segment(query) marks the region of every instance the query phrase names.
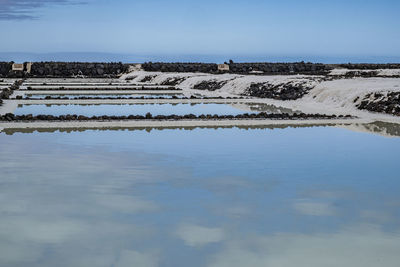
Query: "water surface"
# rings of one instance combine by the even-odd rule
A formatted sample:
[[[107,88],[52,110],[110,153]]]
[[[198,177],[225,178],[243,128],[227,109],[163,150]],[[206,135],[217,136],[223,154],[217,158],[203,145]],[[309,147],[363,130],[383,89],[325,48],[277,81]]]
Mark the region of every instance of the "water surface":
[[[65,133],[0,134],[0,266],[127,266],[312,266],[380,266],[391,267],[398,266],[400,243],[400,184],[398,169],[399,138],[390,138],[338,128],[315,127],[301,128],[245,130],[241,129],[215,129],[132,131],[92,131]]]
[[[147,98],[173,98],[173,96],[178,98],[182,98],[184,96],[181,94],[53,94],[49,95],[43,94],[27,94],[26,96],[33,99],[43,99],[48,96],[53,97],[67,97],[70,99],[76,99],[81,97],[94,98]]]
[[[178,115],[193,114],[197,115],[206,114],[229,115],[237,115],[252,112],[256,113],[261,111],[272,112],[278,112],[280,109],[270,106],[264,106],[262,107],[258,104],[239,104],[241,105],[229,104],[131,104],[115,105],[111,104],[93,105],[49,105],[36,104],[32,105],[19,105],[14,114],[18,115],[29,114],[38,115],[42,114],[59,116],[57,115],[75,114],[88,116],[115,115],[113,116],[134,115],[145,115],[148,111],[154,115],[169,115],[174,114]]]

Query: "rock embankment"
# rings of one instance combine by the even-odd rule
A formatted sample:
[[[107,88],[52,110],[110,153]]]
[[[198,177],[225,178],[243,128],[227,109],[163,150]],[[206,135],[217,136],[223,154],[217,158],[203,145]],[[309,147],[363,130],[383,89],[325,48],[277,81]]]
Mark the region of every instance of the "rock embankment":
[[[261,83],[252,83],[249,88],[245,91],[244,95],[249,96],[261,98],[266,98],[285,101],[288,100],[296,100],[301,98],[313,88],[307,86],[302,83],[296,83],[289,82],[281,84]]]
[[[220,82],[213,80],[209,81],[203,81],[193,86],[193,89],[199,90],[203,90],[214,91],[221,89],[227,82],[228,81],[222,81]]]
[[[340,116],[319,114],[309,114],[299,113],[289,114],[285,113],[277,114],[271,114],[262,112],[260,113],[254,113],[250,114],[248,113],[236,115],[213,115],[209,114],[197,115],[192,114],[182,115],[157,115],[155,116],[150,113],[144,115],[115,116],[110,116],[106,115],[102,116],[95,116],[89,117],[81,115],[63,115],[59,116],[47,115],[39,115],[33,116],[32,114],[24,115],[16,115],[9,113],[0,116],[0,121],[9,121],[7,122],[16,121],[97,121],[120,120],[157,120],[161,121],[166,120],[225,120],[231,120],[235,119],[239,120],[244,119],[261,119],[284,120],[295,120],[318,119],[333,119],[354,118],[349,115],[345,116],[341,115]]]
[[[0,90],[0,106],[3,102],[3,99],[9,99],[12,94],[13,94],[14,90],[18,90],[21,85],[23,81],[22,80],[20,81],[15,81],[14,84],[9,87],[2,90]]]
[[[357,106],[361,110],[367,110],[373,112],[385,113],[397,116],[400,116],[400,92],[387,92],[385,93],[375,93],[367,94]],[[359,100],[357,99],[354,101],[356,102]]]
[[[176,86],[185,80],[187,78],[181,77],[172,77],[170,78],[169,78],[162,82],[161,85],[174,86]]]

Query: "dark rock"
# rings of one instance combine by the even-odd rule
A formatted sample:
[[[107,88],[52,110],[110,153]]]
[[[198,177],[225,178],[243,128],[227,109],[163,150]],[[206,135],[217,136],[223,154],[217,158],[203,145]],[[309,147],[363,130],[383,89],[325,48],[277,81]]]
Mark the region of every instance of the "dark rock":
[[[254,83],[245,91],[245,95],[250,96],[262,98],[267,98],[279,100],[295,100],[301,98],[306,94],[313,88],[310,88],[300,84],[295,84],[289,83],[276,85],[268,83]]]
[[[400,92],[389,92],[385,94],[381,93],[367,94],[361,101],[357,106],[358,109],[363,110],[367,110],[373,112],[385,113],[397,116],[400,116]],[[355,99],[354,102],[356,103],[359,99]]]
[[[214,91],[222,88],[227,82],[227,81],[218,82],[216,81],[202,81],[194,86],[193,89],[199,90],[203,90]]]

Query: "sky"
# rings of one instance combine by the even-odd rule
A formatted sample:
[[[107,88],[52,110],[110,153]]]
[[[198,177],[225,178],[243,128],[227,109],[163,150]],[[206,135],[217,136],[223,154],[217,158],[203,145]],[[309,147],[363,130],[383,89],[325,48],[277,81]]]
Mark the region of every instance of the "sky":
[[[152,59],[197,59],[205,61],[219,61],[231,58],[247,61],[287,59],[288,60],[333,61],[385,61],[396,62],[400,61],[400,0],[337,0],[333,1],[311,0],[205,0],[201,1],[169,0],[6,0],[0,0],[0,59],[9,56],[29,57],[34,53],[40,57],[46,56],[83,57],[122,57],[141,60]]]

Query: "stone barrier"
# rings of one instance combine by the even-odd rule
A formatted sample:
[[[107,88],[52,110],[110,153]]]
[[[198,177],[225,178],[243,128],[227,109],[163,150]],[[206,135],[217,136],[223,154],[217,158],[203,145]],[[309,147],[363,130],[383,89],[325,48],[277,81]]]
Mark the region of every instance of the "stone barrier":
[[[146,71],[175,72],[192,72],[215,73],[226,73],[249,74],[297,74],[301,73],[308,74],[325,74],[333,68],[325,64],[300,62],[296,63],[235,63],[231,62],[228,64],[224,64],[225,68],[221,68],[218,64],[200,63],[164,63],[158,62],[156,63],[149,62],[142,64],[142,68]]]
[[[31,71],[31,77],[75,77],[79,76],[92,77],[97,77],[101,78],[106,77],[116,77],[120,74],[127,72],[129,68],[129,65],[120,63],[93,63],[63,62],[36,62],[32,64]]]
[[[19,70],[12,70],[13,62],[0,62],[0,77],[13,78],[27,78],[31,77],[44,78],[57,78],[82,77],[105,78],[114,78],[123,73],[128,72],[129,66],[128,64],[118,63],[93,63],[71,62],[44,62],[24,63],[23,71]],[[30,73],[26,71],[30,69]]]
[[[0,62],[0,77],[8,77],[8,75],[12,68],[12,63],[8,62]]]
[[[355,118],[350,115],[343,115],[335,116],[337,115],[314,114],[296,113],[292,114],[282,113],[277,114],[261,112],[262,113],[248,113],[236,115],[216,115],[208,114],[196,115],[192,114],[182,115],[152,115],[150,112],[145,115],[111,116],[106,115],[89,117],[81,115],[72,114],[56,116],[52,115],[37,115],[35,116],[31,114],[23,115],[15,115],[11,113],[8,113],[4,115],[0,115],[0,121],[43,121],[93,121],[126,120],[158,120],[162,121],[167,120],[224,120],[228,119],[232,120],[234,119],[238,120],[259,119],[284,120],[315,119],[345,119]]]
[[[387,69],[400,69],[400,64],[396,63],[382,64],[355,64],[349,63],[347,64],[343,64],[333,65],[335,66],[348,69],[353,69],[368,70]]]

